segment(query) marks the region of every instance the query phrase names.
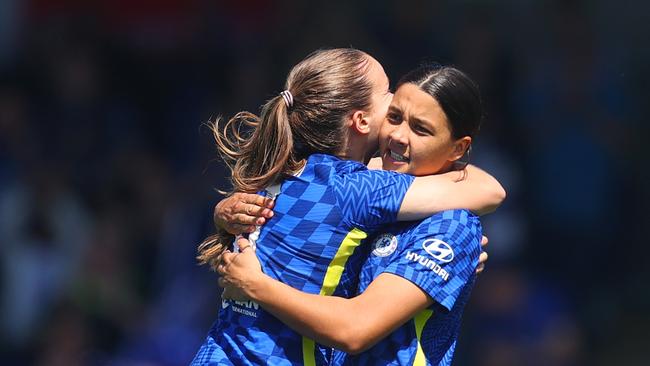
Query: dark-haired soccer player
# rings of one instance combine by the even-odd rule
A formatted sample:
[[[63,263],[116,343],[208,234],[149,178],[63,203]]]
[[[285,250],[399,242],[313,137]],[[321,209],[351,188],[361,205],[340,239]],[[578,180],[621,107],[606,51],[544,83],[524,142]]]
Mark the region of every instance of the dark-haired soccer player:
[[[359,295],[350,299],[334,296],[318,296],[299,291],[271,278],[259,270],[259,262],[244,238],[237,241],[243,250],[240,254],[224,254],[218,270],[223,275],[220,284],[226,286],[224,296],[252,300],[302,334],[324,344],[338,348],[355,355],[336,353],[329,361],[336,363],[373,365],[382,364],[448,365],[452,359],[463,309],[472,287],[480,253],[481,227],[478,218],[467,210],[453,210],[440,213],[419,222],[394,224],[388,231],[375,239],[372,247],[363,247],[367,256],[360,276]],[[465,74],[451,67],[426,67],[415,70],[400,81],[379,137],[384,168],[418,176],[448,171],[468,149],[481,121],[481,105],[477,87]],[[359,258],[365,256],[358,250]]]

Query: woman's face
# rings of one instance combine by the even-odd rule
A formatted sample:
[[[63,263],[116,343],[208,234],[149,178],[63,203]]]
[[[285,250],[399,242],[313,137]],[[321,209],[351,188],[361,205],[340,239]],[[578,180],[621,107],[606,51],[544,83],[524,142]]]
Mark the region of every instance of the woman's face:
[[[445,114],[437,101],[414,84],[406,83],[399,87],[394,96],[390,105],[385,119],[379,133],[380,153],[382,158],[384,170],[392,170],[417,176],[435,174],[449,169],[453,162],[461,157],[471,141],[471,137],[466,137],[456,140],[452,137],[450,128]]]

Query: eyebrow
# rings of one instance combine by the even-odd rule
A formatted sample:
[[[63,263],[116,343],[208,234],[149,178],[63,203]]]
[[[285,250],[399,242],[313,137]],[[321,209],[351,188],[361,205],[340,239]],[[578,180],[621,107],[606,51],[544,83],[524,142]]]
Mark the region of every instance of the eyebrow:
[[[436,133],[437,130],[433,124],[428,122],[427,120],[419,119],[421,118],[413,117],[409,116],[409,120],[414,124],[419,124],[419,125],[432,133]]]
[[[398,107],[393,105],[390,105],[388,109],[389,113],[391,111],[393,112],[402,114],[402,110]]]

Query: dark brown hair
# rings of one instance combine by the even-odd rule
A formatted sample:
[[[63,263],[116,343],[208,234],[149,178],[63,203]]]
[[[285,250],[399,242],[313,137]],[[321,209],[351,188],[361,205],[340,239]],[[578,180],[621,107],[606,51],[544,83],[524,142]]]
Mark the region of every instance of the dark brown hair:
[[[430,64],[421,66],[409,72],[399,80],[397,87],[408,82],[415,85],[435,99],[441,107],[447,117],[453,138],[457,139],[466,136],[474,137],[478,133],[482,120],[482,104],[479,90],[477,84],[465,73],[453,67],[436,64]]]
[[[367,76],[371,58],[362,51],[350,48],[318,50],[293,67],[287,78],[285,88],[293,95],[293,105],[288,107],[280,93],[262,106],[260,117],[249,112],[240,112],[221,126],[219,118],[211,126],[220,156],[231,170],[232,191],[254,193],[298,171],[308,156],[315,153],[338,155],[343,153],[347,137],[344,120],[356,110],[366,110],[370,108],[373,85]],[[222,232],[206,239],[198,248],[199,254],[198,259],[201,264],[208,263],[213,267],[216,259],[225,246],[221,243],[228,243],[233,239]]]

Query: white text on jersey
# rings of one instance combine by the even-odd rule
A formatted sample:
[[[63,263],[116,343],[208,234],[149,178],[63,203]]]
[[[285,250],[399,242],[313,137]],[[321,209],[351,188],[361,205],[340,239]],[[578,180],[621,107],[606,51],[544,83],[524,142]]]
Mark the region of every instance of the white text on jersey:
[[[449,277],[449,273],[439,265],[432,259],[427,256],[422,255],[408,251],[405,256],[408,260],[419,263],[419,264],[432,270],[433,272],[444,280],[447,281]]]

